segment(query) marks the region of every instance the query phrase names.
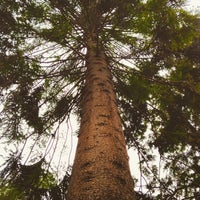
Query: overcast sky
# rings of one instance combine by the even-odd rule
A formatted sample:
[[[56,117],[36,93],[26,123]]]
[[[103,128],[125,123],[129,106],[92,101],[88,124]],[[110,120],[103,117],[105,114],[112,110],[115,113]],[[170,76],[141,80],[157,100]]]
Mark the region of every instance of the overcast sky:
[[[188,3],[186,3],[189,8],[190,11],[191,9],[195,11],[196,13],[198,9],[200,15],[200,0],[187,0],[186,2]]]

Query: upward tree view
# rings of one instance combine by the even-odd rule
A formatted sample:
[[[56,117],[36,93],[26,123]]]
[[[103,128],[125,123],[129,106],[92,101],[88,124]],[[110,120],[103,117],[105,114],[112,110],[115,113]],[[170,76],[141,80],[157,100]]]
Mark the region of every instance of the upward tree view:
[[[0,6],[0,143],[2,147],[0,154],[2,162],[0,168],[0,200],[6,200],[153,200],[200,199],[200,56],[200,17],[183,9],[185,0],[1,0]],[[75,134],[79,138],[73,165],[69,163],[69,133],[73,126],[75,120],[79,127]],[[139,178],[134,177],[131,173],[129,163],[128,148],[132,148],[137,152],[133,169],[140,172]]]

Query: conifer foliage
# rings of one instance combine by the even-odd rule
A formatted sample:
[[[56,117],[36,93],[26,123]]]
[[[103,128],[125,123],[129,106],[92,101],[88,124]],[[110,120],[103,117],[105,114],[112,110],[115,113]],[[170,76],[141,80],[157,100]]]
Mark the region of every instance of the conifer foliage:
[[[7,149],[7,156],[1,155],[4,162],[0,169],[0,199],[53,199],[71,200],[76,194],[65,196],[75,183],[74,172],[79,171],[78,160],[83,138],[87,134],[83,130],[89,113],[97,113],[102,120],[97,122],[92,118],[86,127],[94,131],[93,127],[99,127],[92,133],[103,134],[105,145],[101,146],[103,151],[98,147],[98,155],[105,155],[107,141],[110,145],[109,133],[112,132],[112,143],[116,145],[117,151],[113,146],[108,153],[108,159],[119,173],[117,179],[118,187],[127,189],[127,195],[120,199],[135,200],[133,188],[137,199],[200,199],[200,128],[200,29],[200,18],[187,12],[183,9],[184,1],[180,0],[34,0],[1,0],[0,5],[0,116],[0,132],[1,146]],[[66,165],[68,155],[64,156],[65,161],[53,161],[54,151],[60,150],[60,156],[63,160],[63,152],[68,144],[59,139],[68,134],[66,123],[70,124],[71,115],[76,115],[80,124],[79,139],[80,143],[74,168]],[[126,170],[126,159],[113,158],[122,153],[125,145],[120,146],[114,141],[123,141],[117,132],[124,135],[127,146],[135,149],[138,153],[139,165],[135,162],[135,168],[140,168],[140,179],[135,181],[135,189]],[[89,190],[98,173],[89,165],[97,167],[100,175],[106,173],[107,166],[103,170],[103,163],[99,168],[90,161],[83,163],[87,170],[87,175],[83,177],[87,188],[81,191]],[[110,186],[110,190],[105,191],[99,182],[99,190],[103,190],[102,198],[96,186],[96,199],[118,199],[112,193],[117,185]],[[111,99],[110,114],[105,109],[101,114],[97,108],[101,106],[100,98],[106,102]],[[88,138],[87,152],[97,146]],[[112,121],[121,123],[118,129]],[[103,93],[94,93],[95,88]],[[92,94],[102,94],[101,98]],[[97,102],[91,100],[99,98]],[[122,120],[118,119],[118,112]],[[88,196],[88,200],[95,198]],[[89,174],[87,169],[92,169]]]

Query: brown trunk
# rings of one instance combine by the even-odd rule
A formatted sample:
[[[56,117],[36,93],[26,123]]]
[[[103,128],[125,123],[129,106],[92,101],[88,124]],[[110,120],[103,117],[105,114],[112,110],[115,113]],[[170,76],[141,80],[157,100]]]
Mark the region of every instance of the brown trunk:
[[[79,139],[75,158],[72,173],[67,195],[67,200],[135,200],[134,191],[134,186],[129,167],[125,141],[122,129],[120,117],[118,111],[116,99],[110,71],[107,62],[106,58],[103,52],[96,53],[97,45],[92,39],[88,41],[87,67],[86,80],[82,103],[82,117],[79,135]]]

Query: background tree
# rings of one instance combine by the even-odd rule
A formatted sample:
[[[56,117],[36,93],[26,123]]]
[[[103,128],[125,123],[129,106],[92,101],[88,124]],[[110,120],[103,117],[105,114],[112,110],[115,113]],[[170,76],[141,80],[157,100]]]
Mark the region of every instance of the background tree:
[[[138,199],[175,199],[180,198],[199,199],[199,178],[199,150],[200,146],[199,135],[199,115],[200,111],[199,102],[200,95],[199,42],[199,18],[188,13],[181,7],[183,1],[160,0],[138,1],[80,1],[42,1],[30,0],[16,1],[2,0],[0,6],[1,23],[0,32],[1,36],[0,47],[0,80],[2,109],[1,116],[1,140],[10,143],[17,152],[11,152],[2,169],[1,178],[2,188],[0,194],[3,199],[27,198],[31,199],[37,194],[37,198],[58,199],[64,199],[68,184],[68,172],[62,182],[57,180],[50,172],[54,174],[52,159],[48,159],[49,155],[53,156],[54,150],[58,147],[57,142],[61,134],[59,130],[72,113],[77,114],[81,119],[81,100],[84,93],[83,87],[86,76],[87,47],[88,35],[92,36],[95,43],[94,49],[98,56],[99,50],[104,51],[118,98],[118,103],[123,124],[127,145],[136,149],[140,160],[139,164],[142,178],[139,183],[141,188],[144,181],[146,195],[138,191]],[[159,166],[155,164],[152,150],[158,150]],[[37,176],[26,176],[28,169],[37,170]]]

